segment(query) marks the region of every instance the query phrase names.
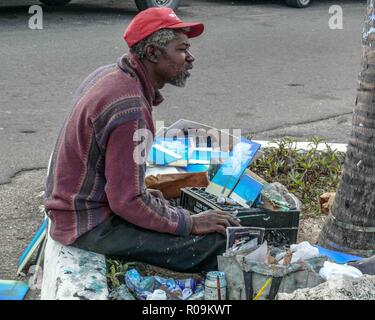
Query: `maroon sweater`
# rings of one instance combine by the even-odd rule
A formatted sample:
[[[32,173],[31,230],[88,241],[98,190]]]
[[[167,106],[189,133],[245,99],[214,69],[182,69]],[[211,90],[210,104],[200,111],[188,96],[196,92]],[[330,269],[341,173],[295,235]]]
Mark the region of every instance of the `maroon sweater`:
[[[154,128],[152,118],[152,107],[161,103],[163,99],[159,92],[154,90],[142,64],[135,56],[128,54],[120,58],[116,64],[102,67],[93,72],[79,87],[73,100],[73,108],[60,133],[51,160],[46,185],[45,207],[52,223],[50,235],[54,239],[66,245],[72,244],[78,237],[92,229],[114,214],[135,225],[147,229],[179,235],[188,235],[191,230],[191,219],[188,211],[171,207],[166,200],[154,196],[144,186],[146,164],[137,164],[133,158],[133,153],[139,149],[140,142],[133,138],[135,131],[139,129],[146,129],[154,135]]]

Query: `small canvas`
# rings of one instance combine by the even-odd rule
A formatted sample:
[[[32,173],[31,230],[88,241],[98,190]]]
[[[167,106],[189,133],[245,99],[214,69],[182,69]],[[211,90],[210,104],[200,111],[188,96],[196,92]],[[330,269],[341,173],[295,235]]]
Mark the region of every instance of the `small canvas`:
[[[204,172],[208,171],[209,167],[208,165],[196,164],[189,164],[187,167],[183,168],[186,172]]]
[[[245,173],[240,179],[238,183],[229,197],[231,198],[243,206],[248,208],[252,206],[259,196],[263,187],[261,183],[254,179],[252,177]]]
[[[191,164],[200,164],[209,165],[212,163],[219,163],[217,164],[224,163],[229,157],[230,152],[219,151],[212,149],[214,148],[209,148],[197,147],[189,146],[189,154],[188,163]]]
[[[0,300],[23,300],[25,296],[29,289],[29,287],[27,283],[22,281],[6,280],[0,280]]]
[[[148,162],[151,164],[158,165],[181,166],[187,166],[187,152],[188,148],[187,143],[187,139],[183,138],[174,139],[172,138],[157,138],[153,144],[151,149],[148,155]]]
[[[229,157],[220,167],[220,168],[212,179],[209,185],[206,189],[206,192],[219,196],[224,196],[229,197],[240,178],[253,159],[256,153],[261,145],[252,141],[246,139],[242,137],[240,141],[235,145],[233,149],[230,153]]]

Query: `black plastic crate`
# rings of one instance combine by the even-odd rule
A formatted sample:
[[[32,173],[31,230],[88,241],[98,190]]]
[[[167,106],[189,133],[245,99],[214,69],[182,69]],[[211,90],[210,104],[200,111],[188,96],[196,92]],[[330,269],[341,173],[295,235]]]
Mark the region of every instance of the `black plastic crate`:
[[[299,219],[300,211],[297,204],[291,195],[286,199],[291,206],[291,210],[286,212],[282,211],[272,211],[262,208],[245,208],[239,205],[223,205],[216,202],[217,197],[209,193],[205,192],[205,188],[200,188],[195,187],[191,188],[182,188],[182,190],[180,205],[194,214],[213,209],[225,211],[235,215],[240,219],[241,225],[246,226],[258,227],[266,229],[265,238],[269,244],[276,245],[284,245],[296,243],[299,223]]]

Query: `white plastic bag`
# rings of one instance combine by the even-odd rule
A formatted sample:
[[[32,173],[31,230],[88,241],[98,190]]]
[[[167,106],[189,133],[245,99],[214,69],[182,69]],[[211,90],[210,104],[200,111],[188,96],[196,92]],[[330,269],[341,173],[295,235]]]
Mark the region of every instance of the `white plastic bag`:
[[[291,250],[293,253],[292,257],[291,262],[292,263],[298,262],[300,260],[304,261],[305,260],[313,258],[319,256],[319,249],[313,246],[309,243],[309,242],[305,241],[298,244],[294,244],[290,246]]]
[[[167,300],[167,297],[166,292],[160,289],[155,289],[153,293],[149,294],[146,299],[147,300]]]
[[[261,245],[256,249],[245,256],[244,258],[246,262],[258,262],[265,263],[267,260],[268,249],[267,245],[267,241],[264,241],[262,245]]]
[[[327,281],[335,278],[339,278],[345,276],[356,278],[363,276],[362,272],[358,269],[354,267],[350,266],[346,264],[343,265],[329,262],[330,261],[326,261],[321,269],[320,268],[319,274],[323,279],[327,280]]]

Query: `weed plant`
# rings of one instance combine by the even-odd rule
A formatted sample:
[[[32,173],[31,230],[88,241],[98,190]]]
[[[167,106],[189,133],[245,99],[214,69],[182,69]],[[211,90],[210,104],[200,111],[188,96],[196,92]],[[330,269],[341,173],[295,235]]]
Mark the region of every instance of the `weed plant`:
[[[326,192],[334,192],[337,188],[341,172],[341,168],[345,158],[345,153],[334,150],[326,143],[321,139],[317,137],[312,137],[311,142],[306,150],[297,149],[295,140],[286,137],[279,140],[273,140],[277,147],[264,148],[260,157],[252,163],[250,169],[268,182],[279,182],[286,186],[288,190],[296,195],[302,201],[302,208],[301,213],[304,217],[320,215],[319,196]],[[325,145],[324,151],[319,150],[317,146]]]
[[[112,259],[108,259],[106,260],[107,264],[107,269],[108,271],[106,275],[108,284],[109,284],[110,289],[113,289],[118,287],[122,284],[124,283],[124,278],[125,274],[130,268],[134,267],[134,264],[130,263],[126,263],[120,260]]]

